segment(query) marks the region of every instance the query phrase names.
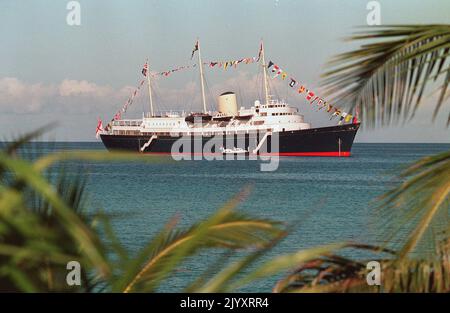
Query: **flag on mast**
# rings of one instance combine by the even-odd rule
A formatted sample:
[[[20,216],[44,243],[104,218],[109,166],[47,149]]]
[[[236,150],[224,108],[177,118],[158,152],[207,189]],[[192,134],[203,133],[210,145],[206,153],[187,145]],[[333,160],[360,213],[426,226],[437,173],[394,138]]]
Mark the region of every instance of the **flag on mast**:
[[[359,121],[359,107],[357,104],[356,109],[356,113],[354,117],[353,118],[352,122],[353,124],[357,124]]]
[[[276,74],[272,77],[275,78],[282,73],[282,71],[279,67],[278,65],[274,65],[272,69],[272,73],[274,73]]]
[[[195,51],[197,51],[199,46],[198,40],[197,40],[193,50],[192,52],[191,59],[191,61],[194,55]]]
[[[147,76],[148,70],[148,62],[146,62],[143,67],[142,72],[143,75],[146,76]]]
[[[256,62],[259,62],[262,54],[263,47],[263,43],[261,41],[260,46],[260,47],[258,55]]]
[[[99,136],[99,132],[103,131],[103,126],[102,121],[99,117],[98,120],[98,122],[96,130],[96,137],[98,140]]]

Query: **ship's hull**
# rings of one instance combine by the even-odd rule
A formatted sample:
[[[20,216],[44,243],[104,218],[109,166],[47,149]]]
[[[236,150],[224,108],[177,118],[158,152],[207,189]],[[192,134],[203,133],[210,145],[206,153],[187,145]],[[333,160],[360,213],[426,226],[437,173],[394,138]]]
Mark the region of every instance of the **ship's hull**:
[[[123,150],[157,154],[222,154],[218,148],[222,145],[226,148],[240,148],[248,150],[250,153],[256,149],[258,154],[276,154],[282,156],[329,156],[346,157],[351,155],[351,148],[356,134],[360,124],[347,124],[338,126],[306,129],[302,130],[278,132],[278,145],[275,136],[268,135],[264,140],[264,133],[256,134],[239,134],[219,140],[220,144],[217,144],[217,137],[205,136],[189,136],[181,137],[157,134],[152,140],[152,134],[146,135],[122,135],[102,134],[101,138],[105,146],[109,150]],[[263,146],[258,149],[258,144],[262,141],[266,141]],[[211,144],[211,140],[216,140],[215,144]]]

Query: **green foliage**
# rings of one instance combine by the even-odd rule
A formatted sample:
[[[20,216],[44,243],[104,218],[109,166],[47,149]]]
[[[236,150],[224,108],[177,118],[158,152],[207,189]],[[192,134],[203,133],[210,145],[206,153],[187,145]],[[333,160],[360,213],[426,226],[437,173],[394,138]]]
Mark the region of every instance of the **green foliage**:
[[[273,287],[275,292],[360,292],[449,291],[449,250],[448,232],[442,232],[433,258],[410,259],[408,255],[420,240],[429,223],[437,212],[445,211],[445,201],[437,201],[434,185],[426,183],[428,177],[439,179],[440,175],[446,176],[448,153],[421,160],[403,173],[409,180],[383,197],[379,205],[385,210],[396,210],[407,202],[409,208],[416,202],[415,210],[399,210],[408,217],[417,214],[419,221],[412,219],[416,226],[412,228],[404,246],[396,252],[378,247],[356,244],[333,244],[302,250],[286,255],[263,259],[289,232],[284,225],[273,221],[255,218],[236,212],[235,207],[248,196],[251,187],[245,188],[210,217],[188,228],[178,228],[176,219],[172,220],[135,255],[131,255],[117,238],[106,215],[99,213],[89,219],[86,213],[85,184],[84,176],[70,177],[65,174],[63,166],[55,167],[56,163],[67,160],[130,161],[158,162],[162,160],[121,153],[75,152],[59,152],[24,161],[16,150],[21,146],[16,143],[0,152],[1,185],[0,190],[0,290],[33,292],[42,291],[88,292],[97,291],[128,292],[155,292],[187,260],[206,248],[224,250],[223,257],[209,267],[192,282],[183,287],[186,292],[228,292],[235,291],[255,281],[283,273],[290,273]],[[383,287],[373,287],[366,284],[366,260],[351,260],[340,255],[340,251],[348,248],[369,250],[380,255],[376,258],[383,266]],[[67,261],[77,260],[82,266],[82,284],[78,287],[67,286],[65,281]],[[236,250],[240,258],[229,261]],[[402,213],[395,216],[402,221]]]
[[[376,205],[383,228],[380,233],[383,241],[379,246],[356,244],[333,244],[298,251],[264,260],[273,247],[287,235],[288,228],[279,223],[240,214],[234,210],[250,191],[247,187],[210,217],[186,229],[177,227],[175,219],[171,221],[135,255],[130,255],[117,238],[106,214],[95,214],[95,221],[86,214],[84,179],[65,176],[63,167],[54,180],[50,174],[59,165],[71,160],[164,162],[168,160],[134,154],[91,151],[60,151],[31,160],[23,159],[17,150],[46,129],[42,128],[34,133],[23,136],[0,152],[0,291],[79,291],[154,292],[187,260],[207,249],[221,249],[225,254],[183,289],[192,292],[226,292],[235,291],[257,280],[288,272],[274,287],[274,292],[450,292],[450,229],[449,224],[450,152],[418,160],[398,177],[403,183],[378,199]],[[450,67],[447,62],[450,46],[450,25],[405,25],[374,28],[350,39],[372,41],[364,45],[361,49],[338,56],[331,63],[332,68],[325,76],[325,86],[336,102],[359,107],[364,121],[370,126],[390,123],[412,117],[422,100],[424,91],[431,81],[442,80],[439,97],[436,103],[434,117],[447,98],[446,94],[450,76]],[[342,256],[346,249],[371,252],[382,266],[382,286],[368,286],[366,282],[366,260],[356,260]],[[80,262],[83,269],[83,282],[79,288],[65,285],[66,263],[72,260]],[[230,257],[238,255],[239,259],[230,261]]]
[[[246,188],[209,218],[187,229],[176,228],[176,224],[173,220],[135,256],[130,256],[114,234],[107,216],[100,214],[95,216],[96,224],[103,228],[94,227],[94,221],[87,218],[85,203],[83,196],[85,190],[82,176],[70,178],[64,174],[64,167],[58,174],[55,180],[51,181],[48,173],[57,170],[54,164],[68,160],[161,162],[166,160],[133,154],[117,152],[113,153],[93,151],[61,151],[42,156],[34,160],[26,160],[20,157],[19,148],[29,140],[40,134],[40,131],[21,138],[0,152],[0,172],[2,176],[0,191],[0,291],[89,291],[102,289],[116,292],[155,291],[164,279],[176,270],[179,265],[189,257],[201,250],[214,248],[231,250],[260,249],[274,238],[284,233],[282,225],[276,222],[254,218],[235,212],[234,208],[246,197],[250,190]],[[84,271],[83,281],[80,288],[68,287],[65,282],[66,264],[72,260],[80,262]],[[102,229],[105,238],[101,239],[99,235]]]
[[[450,152],[445,152],[440,154],[426,157],[413,164],[400,175],[404,182],[379,198],[377,204],[385,232],[383,237],[391,242],[402,242],[399,238],[409,234],[406,241],[399,251],[399,257],[402,258],[414,251],[416,255],[437,253],[439,243],[449,234],[445,232],[449,229],[449,207],[450,179]]]
[[[435,258],[410,259],[406,258],[400,258],[391,250],[382,250],[378,247],[359,245],[347,245],[355,250],[368,249],[381,254],[376,260],[381,264],[381,286],[371,286],[367,284],[366,279],[368,272],[366,265],[369,260],[353,260],[336,254],[332,254],[310,260],[301,264],[287,276],[280,280],[274,288],[274,292],[298,292],[302,293],[315,292],[411,292],[450,292],[450,266],[448,242],[447,246],[442,242]],[[387,258],[384,256],[387,252],[391,256]]]
[[[450,46],[450,25],[400,25],[375,27],[354,36],[349,39],[367,41],[360,49],[339,55],[330,62],[331,69],[324,74],[324,85],[328,94],[334,96],[334,102],[359,108],[367,127],[393,123],[413,117],[422,100],[425,89],[438,80],[442,81],[433,117],[437,115],[444,102],[448,99],[447,90],[450,79],[450,68],[448,61]],[[385,246],[392,246],[397,252],[389,258],[379,258],[380,262],[383,266],[383,283],[379,291],[390,292],[450,292],[449,233],[450,153],[446,152],[438,155],[427,157],[410,166],[398,178],[404,182],[379,198],[375,205],[378,210],[379,221],[382,226],[380,234]],[[330,256],[305,264],[278,284],[277,291],[370,291],[364,281],[365,271],[361,262],[353,260],[343,259],[337,256]]]
[[[323,84],[333,103],[344,106],[359,107],[365,126],[374,126],[379,122],[384,125],[412,118],[422,102],[425,90],[427,86],[440,82],[439,93],[433,116],[436,117],[442,105],[448,97],[447,90],[450,79],[450,67],[448,63],[450,47],[450,25],[390,25],[377,27],[373,26],[349,38],[349,40],[356,40],[365,42],[360,49],[338,55],[329,64],[330,70],[324,74]]]
[[[65,279],[67,261],[76,260],[86,267],[95,265],[104,272],[109,271],[108,265],[105,261],[100,241],[97,236],[88,225],[82,213],[82,196],[84,192],[84,181],[69,179],[63,172],[59,174],[56,183],[52,184],[44,178],[43,174],[33,168],[32,164],[20,158],[17,150],[20,146],[42,132],[41,131],[27,135],[8,146],[0,154],[0,172],[1,176],[0,199],[0,291],[78,291],[78,288],[68,288]],[[84,272],[83,279],[83,290],[88,290],[92,285]]]

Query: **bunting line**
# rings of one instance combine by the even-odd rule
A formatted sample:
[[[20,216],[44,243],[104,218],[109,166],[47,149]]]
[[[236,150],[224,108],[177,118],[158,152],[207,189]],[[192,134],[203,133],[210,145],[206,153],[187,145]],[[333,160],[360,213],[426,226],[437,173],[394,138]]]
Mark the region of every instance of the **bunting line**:
[[[222,68],[225,70],[229,67],[233,66],[236,68],[240,63],[247,64],[257,62],[259,58],[255,57],[249,58],[243,58],[238,60],[224,61],[217,61],[203,62],[204,65],[207,65],[211,68]],[[143,79],[138,86],[127,100],[120,110],[117,111],[114,116],[111,120],[111,122],[121,119],[122,114],[126,113],[127,110],[132,103],[138,92],[141,88],[145,82]],[[190,65],[182,66],[165,71],[149,73],[152,77],[161,76],[166,77],[173,73],[184,70],[197,67],[197,64]],[[148,62],[146,62],[143,67],[142,72],[143,76],[147,77],[148,73]],[[109,124],[105,127],[108,128]]]
[[[236,60],[222,61],[215,61],[203,62],[202,64],[207,66],[210,68],[220,68],[225,70],[228,68],[232,67],[236,68],[238,64],[249,64],[253,63],[258,62],[258,58],[256,57],[252,57],[248,58],[244,58]],[[197,67],[197,64],[190,64],[192,65],[181,66],[168,70],[159,72],[155,72],[151,73],[152,78],[153,77],[162,76],[166,77],[173,73],[180,71]]]
[[[313,91],[309,89],[304,85],[299,83],[296,79],[290,76],[283,70],[278,65],[271,61],[270,60],[267,67],[271,72],[273,74],[272,79],[279,77],[283,80],[289,77],[288,82],[288,86],[296,90],[298,94],[304,94],[305,99],[312,105],[312,104],[316,103],[318,110],[324,109],[331,114],[330,120],[335,117],[339,117],[339,125],[343,123],[343,122],[347,123],[351,121],[353,123],[358,123],[358,118],[333,105],[329,104],[326,100],[319,96]]]
[[[182,66],[172,69],[166,71],[156,72],[151,73],[152,78],[153,77],[160,76],[164,76],[166,77],[175,72],[176,72],[187,69],[194,68],[198,65],[197,64],[194,64],[190,65]]]
[[[122,114],[126,113],[126,112],[128,108],[133,102],[139,91],[144,84],[145,83],[145,79],[143,79],[136,88],[131,94],[130,96],[124,104],[121,109],[120,109],[116,112],[111,120],[105,128],[105,130],[107,130],[111,127],[111,123],[117,120],[121,119]],[[146,69],[149,67],[146,67],[147,63],[144,65],[144,69]],[[144,71],[143,69],[143,73],[144,75]]]

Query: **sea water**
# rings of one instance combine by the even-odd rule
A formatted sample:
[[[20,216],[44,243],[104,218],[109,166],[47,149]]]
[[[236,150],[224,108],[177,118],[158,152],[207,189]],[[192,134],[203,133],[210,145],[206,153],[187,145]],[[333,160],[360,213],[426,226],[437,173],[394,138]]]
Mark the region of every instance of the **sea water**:
[[[395,176],[410,163],[422,157],[450,149],[450,144],[362,144],[355,143],[350,158],[310,157],[281,157],[278,169],[272,172],[261,172],[259,161],[185,161],[158,163],[109,162],[84,162],[83,167],[88,176],[87,188],[89,211],[102,209],[111,216],[114,229],[123,244],[133,254],[141,248],[172,218],[178,217],[180,227],[187,226],[211,215],[227,201],[249,185],[251,194],[237,206],[237,210],[255,217],[279,221],[294,225],[290,235],[258,262],[263,262],[271,257],[323,244],[350,241],[376,244],[375,236],[377,232],[373,223],[373,200],[400,182]],[[224,251],[215,250],[201,253],[184,264],[161,286],[160,291],[180,291],[202,273]],[[37,151],[44,153],[62,149],[104,149],[101,143],[41,143],[34,146]],[[270,291],[279,275],[250,284],[242,290],[257,292]],[[74,168],[74,175],[79,171]]]

